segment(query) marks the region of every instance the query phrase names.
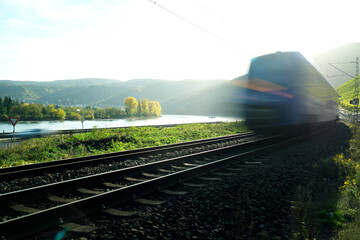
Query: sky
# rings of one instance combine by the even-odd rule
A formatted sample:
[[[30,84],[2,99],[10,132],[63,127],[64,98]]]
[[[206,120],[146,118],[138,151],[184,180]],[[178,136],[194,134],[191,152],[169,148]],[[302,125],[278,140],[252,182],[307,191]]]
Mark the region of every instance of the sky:
[[[251,58],[278,51],[299,51],[311,61],[311,57],[321,52],[347,43],[359,41],[357,0],[203,0],[0,0],[0,79],[43,81],[83,78],[105,78],[123,80],[143,78],[178,80],[187,79],[232,79],[247,73]]]

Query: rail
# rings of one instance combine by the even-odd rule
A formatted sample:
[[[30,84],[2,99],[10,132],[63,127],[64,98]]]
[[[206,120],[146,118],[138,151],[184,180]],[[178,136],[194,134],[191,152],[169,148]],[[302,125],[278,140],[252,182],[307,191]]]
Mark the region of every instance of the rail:
[[[127,177],[157,170],[183,164],[179,171],[170,171],[165,175],[141,182],[136,182],[128,186],[117,188],[113,190],[68,203],[59,205],[58,206],[8,220],[0,223],[0,231],[4,237],[16,238],[35,233],[58,224],[59,219],[66,221],[89,214],[105,206],[109,207],[123,202],[135,196],[140,196],[154,191],[159,188],[163,188],[188,179],[210,170],[224,166],[241,157],[247,157],[262,151],[275,148],[280,143],[272,144],[269,143],[282,140],[284,136],[275,136],[266,138],[249,143],[226,147],[189,155],[138,166],[71,180],[8,193],[0,195],[0,205],[9,207],[9,203],[22,202],[18,199],[25,199],[28,201],[36,201],[46,198],[49,194],[54,195],[75,190],[81,188],[95,186],[105,182],[111,182],[118,181]],[[199,164],[189,163],[203,158],[205,164]],[[212,160],[204,160],[204,159],[216,156],[218,157]],[[225,154],[228,155],[231,150],[231,156],[220,157]],[[186,162],[189,167],[182,169]],[[249,150],[250,147],[256,147],[256,150]],[[22,229],[21,234],[17,229]],[[236,150],[242,153],[234,152]]]

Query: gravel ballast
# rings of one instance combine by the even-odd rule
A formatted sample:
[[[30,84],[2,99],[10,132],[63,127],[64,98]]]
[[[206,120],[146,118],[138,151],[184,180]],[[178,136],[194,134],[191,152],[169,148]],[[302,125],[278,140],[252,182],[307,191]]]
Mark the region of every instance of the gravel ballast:
[[[347,142],[352,135],[349,129],[344,123],[338,123],[335,127],[321,135],[268,154],[263,159],[259,158],[262,164],[235,171],[229,176],[220,176],[213,173],[205,176],[214,178],[214,181],[202,181],[206,186],[194,188],[182,185],[174,186],[171,190],[178,191],[186,191],[184,195],[169,195],[157,192],[145,198],[163,202],[157,205],[144,205],[134,201],[116,208],[133,213],[126,217],[115,216],[104,213],[99,213],[78,221],[79,223],[95,227],[96,229],[88,233],[68,232],[65,239],[121,239],[289,239],[293,237],[293,230],[291,226],[294,217],[291,211],[293,202],[297,200],[299,186],[308,186],[313,183],[320,190],[330,181],[324,175],[313,167],[318,160],[333,156],[343,151],[347,146]],[[194,178],[193,182],[201,181]],[[317,239],[322,239],[319,235]]]
[[[46,174],[38,176],[27,177],[5,181],[0,182],[0,194],[19,190],[27,188],[49,184],[53,183],[87,176],[129,167],[140,165],[172,158],[191,154],[227,146],[229,146],[249,142],[256,140],[256,137],[247,137],[234,140],[226,141],[219,143],[198,147],[186,147],[182,150],[174,151],[169,151],[157,154],[149,154],[149,156],[136,158],[132,157],[123,161],[116,161],[109,160],[109,163],[105,164],[94,164],[91,166],[85,166],[80,168],[66,169],[60,172],[50,172]]]

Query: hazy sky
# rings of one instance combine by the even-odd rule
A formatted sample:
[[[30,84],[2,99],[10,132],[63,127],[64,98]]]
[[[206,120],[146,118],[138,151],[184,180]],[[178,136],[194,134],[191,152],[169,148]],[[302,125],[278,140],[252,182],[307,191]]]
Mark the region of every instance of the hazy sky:
[[[360,40],[358,9],[358,1],[334,0],[184,0],[0,0],[0,79],[41,81],[76,78],[97,77],[125,80],[135,78],[188,79],[232,79],[246,73],[251,58],[258,55],[279,51],[301,51],[305,56],[309,57],[319,52],[344,44]]]

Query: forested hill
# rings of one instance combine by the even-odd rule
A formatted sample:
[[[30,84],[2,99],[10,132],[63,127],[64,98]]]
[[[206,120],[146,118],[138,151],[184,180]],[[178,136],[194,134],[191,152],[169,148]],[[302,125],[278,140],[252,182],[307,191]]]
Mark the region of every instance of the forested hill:
[[[72,106],[76,105],[101,107],[110,106],[117,107],[124,106],[124,99],[129,96],[134,97],[138,99],[143,98],[151,99],[160,102],[163,107],[163,113],[196,114],[195,109],[199,109],[199,114],[218,114],[218,111],[213,111],[214,104],[223,98],[223,91],[219,91],[225,87],[230,88],[225,83],[230,82],[225,80],[187,80],[175,81],[155,79],[136,79],[125,81],[111,80],[113,79],[90,78],[92,79],[85,79],[63,80],[48,82],[14,81],[0,80],[0,97],[8,96],[21,102],[34,103],[63,105],[64,106]]]
[[[330,66],[329,63],[334,63],[334,65],[347,73],[351,75],[355,75],[355,64],[348,63],[356,61],[356,57],[360,57],[360,42],[351,43],[344,45],[338,47],[318,54],[314,58],[315,66],[319,67],[323,74],[329,76],[329,82],[336,88],[340,86],[351,79],[351,77],[345,75],[341,72]],[[338,76],[342,74],[344,76]]]
[[[30,85],[39,86],[65,86],[63,85],[70,86],[82,86],[99,85],[108,84],[121,83],[122,81],[103,78],[83,78],[81,79],[69,79],[65,80],[45,81],[20,81],[4,80],[0,80],[0,85],[6,84],[13,85],[19,85],[32,86]]]
[[[355,86],[355,80],[354,78],[349,81],[348,81],[337,88],[338,93],[340,97],[340,105],[344,108],[349,110],[353,108],[355,106],[350,104],[350,100],[353,100],[355,97],[355,90],[354,92]]]
[[[170,97],[174,97],[198,90],[207,88],[223,82],[225,80],[213,80],[209,81],[201,80],[189,80],[177,81],[150,79],[137,79],[126,81],[122,81],[106,79],[93,79],[86,79],[64,80],[48,82],[16,81],[0,80],[0,97],[8,96],[16,100],[32,103],[54,104],[63,105],[83,105],[116,106],[123,105],[123,99],[129,96],[137,98],[144,98],[153,99],[159,101],[163,101]]]

